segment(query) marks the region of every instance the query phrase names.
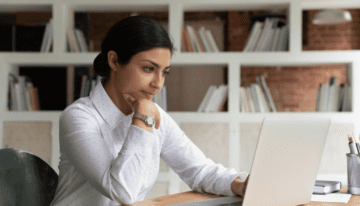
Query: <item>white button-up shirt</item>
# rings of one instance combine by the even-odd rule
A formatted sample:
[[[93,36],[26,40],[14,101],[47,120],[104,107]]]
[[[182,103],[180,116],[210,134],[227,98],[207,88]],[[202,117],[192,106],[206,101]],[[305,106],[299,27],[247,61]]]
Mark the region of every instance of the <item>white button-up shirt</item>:
[[[118,109],[107,94],[100,82],[91,93],[89,97],[79,99],[65,109],[60,116],[60,146],[59,183],[51,206],[76,205],[114,205],[129,204],[143,200],[146,194],[155,183],[159,170],[160,157],[169,165],[192,190],[200,192],[207,192],[220,195],[233,196],[231,189],[231,183],[236,176],[242,176],[233,169],[225,168],[220,164],[216,164],[205,156],[191,141],[168,114],[156,104],[160,112],[161,122],[159,129],[152,128],[152,132],[146,131],[132,124],[132,114],[126,116]]]

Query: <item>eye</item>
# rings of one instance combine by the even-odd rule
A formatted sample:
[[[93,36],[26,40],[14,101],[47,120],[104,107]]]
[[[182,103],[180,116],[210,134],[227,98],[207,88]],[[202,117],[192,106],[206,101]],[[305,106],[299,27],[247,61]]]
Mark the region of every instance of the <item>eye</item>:
[[[145,71],[150,72],[154,70],[154,68],[152,67],[145,67],[144,69]]]
[[[162,71],[164,72],[162,73],[167,75],[171,73],[168,71]]]

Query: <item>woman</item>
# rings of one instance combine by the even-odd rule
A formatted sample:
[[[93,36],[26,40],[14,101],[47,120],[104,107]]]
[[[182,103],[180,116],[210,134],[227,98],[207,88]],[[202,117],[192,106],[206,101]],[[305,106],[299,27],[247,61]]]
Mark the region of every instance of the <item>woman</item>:
[[[188,138],[169,115],[156,104],[151,101],[152,97],[163,88],[165,76],[170,71],[170,59],[173,51],[173,47],[166,31],[155,21],[148,18],[136,16],[127,18],[117,23],[109,30],[101,46],[102,51],[94,61],[94,68],[98,75],[105,77],[102,82],[91,92],[89,97],[81,98],[65,109],[60,117],[60,143],[59,184],[52,205],[109,205],[130,204],[143,199],[154,183],[158,174],[160,157],[195,191],[226,195],[243,195],[247,181],[240,179],[234,169],[228,169],[206,158],[203,154]],[[147,121],[140,118],[147,115]]]

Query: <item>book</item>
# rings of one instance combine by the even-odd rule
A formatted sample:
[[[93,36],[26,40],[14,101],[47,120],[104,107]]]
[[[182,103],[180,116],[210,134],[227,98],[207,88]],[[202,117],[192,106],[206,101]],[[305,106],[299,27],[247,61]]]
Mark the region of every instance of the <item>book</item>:
[[[196,39],[194,28],[192,26],[188,25],[186,25],[186,28],[190,37],[191,44],[192,46],[193,52],[202,52],[200,48],[199,42],[197,42],[197,37]]]
[[[252,98],[254,102],[255,110],[257,112],[265,112],[265,110],[263,106],[261,101],[262,101],[260,97],[261,93],[260,92],[260,88],[258,87],[259,85],[255,83],[251,83],[253,84],[250,84],[251,92],[251,98]]]
[[[330,82],[329,89],[329,93],[327,107],[327,111],[334,111],[336,110],[338,101],[337,101],[339,94],[338,94],[339,92],[338,87],[339,89],[339,84],[338,86],[339,81],[337,77],[331,77]]]
[[[211,31],[212,30],[206,30],[206,34],[207,34],[209,41],[210,39],[210,44],[211,44],[214,50],[214,52],[219,52],[219,49],[217,45],[214,37]]]
[[[203,46],[204,46],[205,51],[208,52],[212,52],[211,48],[205,34],[205,29],[202,25],[198,30],[198,33]]]
[[[32,111],[36,111],[40,110],[39,98],[38,89],[31,84],[33,83],[30,83],[29,86],[29,91],[30,97],[31,109]]]
[[[263,24],[263,23],[259,21],[256,21],[253,25],[253,26],[250,32],[249,37],[248,37],[243,51],[245,52],[252,51],[252,48],[255,43],[256,42],[259,35],[257,35],[261,32],[261,28]]]
[[[80,51],[76,38],[74,30],[74,28],[70,27],[68,27],[66,33],[67,38],[69,46],[70,46],[70,51],[74,52],[78,52]]]
[[[48,38],[45,45],[45,52],[50,52],[50,49],[53,42],[53,35],[54,31],[53,33],[54,25],[53,20],[51,17],[49,24],[50,22],[49,33]]]
[[[263,43],[260,48],[260,51],[269,51],[271,43],[274,38],[274,33],[278,23],[278,18],[271,18],[270,20],[270,24],[268,30],[264,39]]]
[[[321,83],[318,88],[317,94],[316,105],[315,111],[318,111],[316,112],[320,111],[320,104],[321,90]]]
[[[50,30],[49,32],[50,26],[50,22],[48,22],[47,24],[46,22],[45,30],[42,41],[40,52],[45,52],[45,47],[48,37],[49,39]]]
[[[221,92],[218,99],[217,100],[214,105],[214,108],[211,110],[214,112],[220,112],[226,102],[228,95],[228,85],[220,85]]]
[[[260,51],[261,47],[262,47],[266,40],[265,40],[268,33],[272,25],[272,19],[267,17],[266,19],[265,17],[265,22],[263,28],[263,29],[260,36],[254,51]]]
[[[181,52],[187,52],[186,44],[185,39],[184,29],[181,29],[181,35],[182,35],[181,39],[182,37],[181,42]]]
[[[245,95],[247,104],[249,106],[247,106],[249,110],[249,112],[255,112],[255,109],[253,101],[251,98],[250,89],[249,87],[245,87],[244,90]]]
[[[313,189],[313,194],[327,194],[338,191],[341,189],[341,183],[340,181],[336,181],[320,180],[316,180],[315,185]]]
[[[240,110],[241,111],[239,112],[244,113],[249,111],[247,107],[247,104],[245,103],[246,99],[244,91],[244,87],[241,87],[240,85],[239,92],[240,96],[239,94]]]
[[[276,112],[276,108],[271,94],[270,91],[270,90],[267,85],[265,79],[266,78],[262,75],[260,78],[260,82],[261,82],[260,84],[262,87],[264,91],[266,99],[268,102],[270,106],[272,112]]]
[[[25,92],[26,80],[25,81],[26,76],[18,76],[18,81],[15,85],[17,100],[17,105],[18,111],[26,111],[28,110],[27,105]]]
[[[286,51],[288,47],[288,41],[289,33],[289,29],[288,25],[284,25],[282,28],[282,35],[279,47],[279,50],[277,51]]]
[[[329,93],[329,83],[323,83],[321,86],[320,96],[320,100],[319,111],[322,112],[326,111],[327,106],[327,102]]]
[[[208,89],[199,107],[198,108],[197,112],[204,112],[204,110],[212,95],[215,91],[217,87],[215,86],[217,85],[211,85]]]
[[[183,34],[183,41],[185,49],[184,52],[194,52],[193,49],[191,42],[190,36],[189,35],[188,30],[183,28],[182,30]]]
[[[216,100],[219,96],[221,91],[220,91],[219,87],[216,87],[215,91],[212,94],[204,109],[204,112],[211,112],[214,104]]]
[[[193,28],[193,31],[195,35],[196,39],[196,41],[198,44],[197,46],[199,47],[199,51],[202,52],[206,52],[205,48],[203,44],[200,36],[198,30],[197,30]]]
[[[279,40],[281,28],[277,27],[275,30],[275,31],[274,35],[273,40],[270,46],[270,51],[275,51],[276,47],[276,46],[280,40]]]
[[[76,38],[80,51],[81,52],[88,52],[88,48],[87,46],[85,37],[83,33],[80,29],[74,28],[74,30]]]

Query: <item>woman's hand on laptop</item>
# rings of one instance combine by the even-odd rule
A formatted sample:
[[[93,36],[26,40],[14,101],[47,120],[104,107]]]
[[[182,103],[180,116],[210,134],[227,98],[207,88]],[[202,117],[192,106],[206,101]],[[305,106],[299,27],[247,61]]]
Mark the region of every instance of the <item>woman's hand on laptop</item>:
[[[248,181],[249,177],[249,175],[248,175],[245,181],[244,181],[237,177],[238,178],[235,178],[231,184],[231,188],[232,192],[236,195],[238,195],[242,197],[244,197]]]

